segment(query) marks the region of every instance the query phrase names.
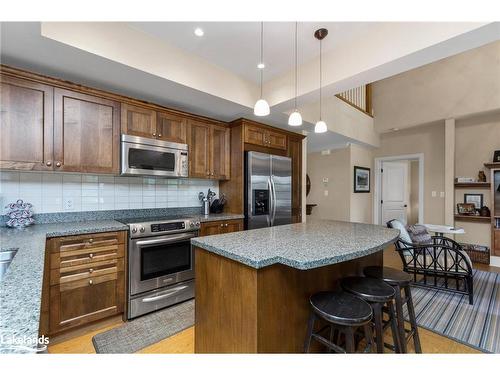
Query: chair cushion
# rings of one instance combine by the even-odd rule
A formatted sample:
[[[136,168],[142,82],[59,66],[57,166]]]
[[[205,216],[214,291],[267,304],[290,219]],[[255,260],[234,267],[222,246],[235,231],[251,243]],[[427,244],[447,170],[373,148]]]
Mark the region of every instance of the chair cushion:
[[[404,241],[410,243],[412,243],[412,240],[404,224],[397,220],[392,220],[390,223],[392,227],[392,228],[397,229],[400,231],[400,235],[399,238]]]
[[[416,224],[412,225],[407,228],[410,238],[411,236],[412,243],[423,244],[431,244],[432,242],[432,238],[430,234],[428,232],[425,226]]]

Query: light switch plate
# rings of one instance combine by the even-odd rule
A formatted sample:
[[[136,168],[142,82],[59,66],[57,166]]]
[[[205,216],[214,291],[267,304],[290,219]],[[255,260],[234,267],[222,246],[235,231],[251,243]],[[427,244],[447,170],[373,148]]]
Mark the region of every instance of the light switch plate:
[[[431,195],[433,196],[431,197],[437,197],[437,192],[436,191],[432,191]]]
[[[440,197],[443,198],[445,197],[445,192],[440,192]]]
[[[74,203],[73,199],[69,198],[64,200],[64,210],[73,210],[74,208]]]

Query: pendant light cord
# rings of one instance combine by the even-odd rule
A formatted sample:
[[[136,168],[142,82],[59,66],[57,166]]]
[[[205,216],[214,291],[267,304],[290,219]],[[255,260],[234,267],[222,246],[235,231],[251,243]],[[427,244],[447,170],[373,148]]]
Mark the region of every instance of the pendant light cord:
[[[263,24],[265,23],[261,22],[261,34],[260,53],[260,63],[263,64]],[[263,94],[263,69],[260,69],[260,97],[262,100]]]
[[[294,103],[295,111],[297,111],[297,100],[298,88],[297,90],[298,84],[298,35],[298,22],[296,22],[295,25],[295,96]]]
[[[319,60],[320,66],[320,122],[322,119],[322,40],[320,40],[320,62]]]

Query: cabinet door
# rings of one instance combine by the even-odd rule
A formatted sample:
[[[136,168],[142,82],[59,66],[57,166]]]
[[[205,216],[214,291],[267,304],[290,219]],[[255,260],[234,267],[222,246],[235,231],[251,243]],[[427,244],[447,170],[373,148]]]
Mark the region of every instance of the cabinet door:
[[[156,132],[157,129],[156,124],[157,116],[154,110],[123,103],[121,105],[121,129],[124,134],[132,135],[150,138],[156,138],[157,133]]]
[[[210,154],[209,148],[210,128],[210,124],[190,119],[188,129],[189,164],[189,176],[196,178],[210,178],[210,169],[209,171],[210,164],[209,160]]]
[[[290,138],[288,148],[289,152],[289,156],[292,160],[292,223],[302,222],[302,140],[300,139]]]
[[[210,149],[211,153],[210,158],[210,166],[211,178],[222,180],[226,180],[230,178],[230,129],[226,127],[214,125],[211,127],[210,138]]]
[[[252,125],[246,124],[244,126],[244,142],[247,143],[264,146],[266,143],[265,132],[264,128]]]
[[[56,88],[54,92],[54,156],[55,170],[88,173],[118,173],[119,167],[119,103],[96,97],[71,91]]]
[[[284,134],[277,132],[266,130],[266,134],[267,146],[273,148],[285,150],[287,149],[287,136]]]
[[[186,127],[187,129],[186,119],[180,116],[175,115],[164,112],[158,112],[157,117],[157,135],[158,139],[171,142],[186,143]]]
[[[214,221],[210,222],[207,222],[201,223],[200,232],[199,231],[199,236],[206,236],[220,234],[222,231],[224,227],[224,222],[220,221]]]
[[[0,77],[0,168],[32,170],[52,170],[53,156],[53,88],[48,86],[33,82],[2,75]]]
[[[229,220],[224,223],[224,233],[229,233],[241,231],[243,230],[243,220]]]
[[[124,272],[117,272],[99,276],[86,278],[75,281],[54,285],[50,287],[50,333],[53,334],[70,328],[75,327],[107,317],[122,313],[124,309],[124,296],[125,292],[124,277]]]

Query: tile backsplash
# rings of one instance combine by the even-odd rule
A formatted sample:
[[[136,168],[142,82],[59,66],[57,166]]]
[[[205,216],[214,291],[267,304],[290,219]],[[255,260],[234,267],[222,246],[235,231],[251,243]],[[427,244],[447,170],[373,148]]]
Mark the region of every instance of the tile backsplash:
[[[209,188],[218,193],[218,182],[209,180],[183,179],[169,179],[134,177],[118,177],[103,175],[73,174],[44,172],[42,173],[34,172],[0,171],[0,194],[1,214],[5,213],[5,206],[9,203],[20,199],[33,204],[35,213],[131,209],[154,208],[187,207],[202,206],[197,197],[200,191],[207,192]]]

